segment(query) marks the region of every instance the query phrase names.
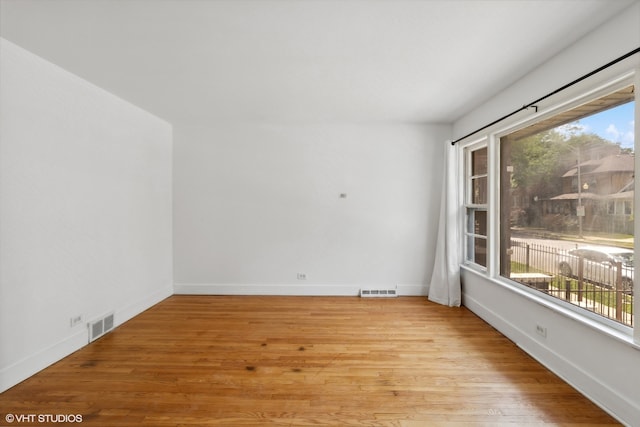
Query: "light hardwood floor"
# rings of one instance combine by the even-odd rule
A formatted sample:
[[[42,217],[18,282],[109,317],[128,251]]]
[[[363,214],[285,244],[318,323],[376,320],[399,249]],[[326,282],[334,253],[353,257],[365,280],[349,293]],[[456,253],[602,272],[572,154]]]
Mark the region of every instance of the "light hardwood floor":
[[[465,308],[446,308],[414,296],[391,299],[363,299],[355,297],[283,297],[173,296],[102,338],[0,395],[0,426],[6,414],[82,414],[82,426],[226,426],[271,425],[293,426],[316,425],[356,426],[581,425],[620,425],[612,418]],[[46,425],[14,422],[10,425]]]

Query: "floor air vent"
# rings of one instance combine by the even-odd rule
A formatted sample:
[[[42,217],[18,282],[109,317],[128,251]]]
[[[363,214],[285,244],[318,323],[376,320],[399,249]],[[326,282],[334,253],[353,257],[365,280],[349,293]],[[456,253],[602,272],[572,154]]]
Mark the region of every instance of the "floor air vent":
[[[360,291],[360,296],[363,297],[379,297],[377,298],[383,297],[387,298],[392,297],[397,297],[397,290],[394,286],[393,288],[362,288]]]
[[[109,332],[114,328],[114,314],[112,313],[94,321],[89,324],[89,342],[92,342]]]

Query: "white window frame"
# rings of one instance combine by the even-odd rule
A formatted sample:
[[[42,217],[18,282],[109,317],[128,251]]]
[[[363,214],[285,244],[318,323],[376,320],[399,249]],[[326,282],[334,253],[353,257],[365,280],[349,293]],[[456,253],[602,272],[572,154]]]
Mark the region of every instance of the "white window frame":
[[[500,138],[538,122],[603,96],[632,84],[636,86],[635,99],[635,151],[640,153],[640,96],[636,88],[640,88],[640,69],[625,70],[616,76],[594,82],[585,81],[571,90],[569,95],[559,95],[538,105],[534,112],[524,119],[520,116],[488,128],[474,140],[459,142],[464,153],[461,157],[464,167],[464,181],[459,187],[463,191],[464,211],[460,220],[464,238],[463,251],[464,265],[485,274],[494,281],[516,289],[522,296],[529,296],[576,319],[581,319],[592,326],[605,331],[612,331],[613,335],[630,337],[636,345],[640,345],[640,324],[636,322],[630,327],[534,290],[500,275],[500,228],[498,223],[500,216],[500,190],[499,185],[500,163]],[[469,260],[468,247],[468,209],[475,206],[469,203],[469,182],[470,152],[481,148],[488,145],[488,166],[487,241],[487,253],[486,268]],[[634,300],[633,312],[637,315],[640,311],[640,292]],[[633,213],[637,212],[637,208],[640,204],[640,191],[634,194]],[[636,218],[634,222],[634,235],[640,236],[640,219]],[[635,168],[640,171],[640,154],[635,159]],[[640,251],[639,244],[634,246],[636,260]]]
[[[463,259],[466,265],[471,266],[482,271],[487,271],[490,257],[489,251],[490,233],[490,219],[489,200],[483,204],[473,203],[473,183],[474,179],[485,177],[487,184],[486,192],[488,198],[490,193],[489,180],[490,182],[489,157],[489,150],[487,140],[484,139],[465,146],[463,151],[464,167],[464,189],[463,193],[464,207],[463,241],[464,255]],[[486,235],[477,234],[469,230],[471,218],[469,212],[483,211],[487,213],[487,230]],[[483,149],[487,149],[487,173],[476,175],[472,175],[472,153]],[[475,254],[471,252],[474,247],[470,240],[477,238],[486,240],[487,255],[486,256],[486,266],[481,265],[475,261]]]

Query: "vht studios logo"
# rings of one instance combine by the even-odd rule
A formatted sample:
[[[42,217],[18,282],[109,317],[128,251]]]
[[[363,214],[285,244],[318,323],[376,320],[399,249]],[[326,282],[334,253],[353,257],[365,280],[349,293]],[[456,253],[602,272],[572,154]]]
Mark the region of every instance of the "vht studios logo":
[[[25,422],[32,423],[36,422],[41,423],[83,423],[82,415],[66,414],[7,414],[5,417],[5,421],[9,423],[21,423]]]

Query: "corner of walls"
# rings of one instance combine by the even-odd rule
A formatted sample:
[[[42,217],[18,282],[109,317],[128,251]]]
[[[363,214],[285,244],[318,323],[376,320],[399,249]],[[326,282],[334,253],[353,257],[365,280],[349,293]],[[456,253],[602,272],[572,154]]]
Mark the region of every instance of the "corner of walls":
[[[0,201],[0,296],[0,391],[5,390],[88,343],[87,323],[109,312],[113,312],[116,327],[173,293],[172,250],[172,129],[171,125],[56,66],[4,39],[0,39]],[[72,326],[71,319],[80,317],[81,321]]]

